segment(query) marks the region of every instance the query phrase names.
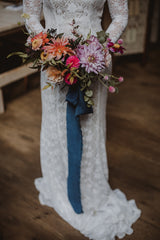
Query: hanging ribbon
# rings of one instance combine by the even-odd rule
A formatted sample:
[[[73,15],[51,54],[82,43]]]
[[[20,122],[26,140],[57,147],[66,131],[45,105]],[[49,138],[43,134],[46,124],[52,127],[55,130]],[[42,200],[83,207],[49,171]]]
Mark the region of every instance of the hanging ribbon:
[[[67,183],[68,197],[71,204],[75,212],[79,214],[84,212],[83,211],[81,202],[80,181],[80,174],[81,162],[83,145],[82,140],[82,135],[79,116],[84,114],[93,113],[93,111],[92,107],[88,108],[84,100],[84,93],[80,90],[80,86],[77,84],[69,87],[69,90],[66,97],[67,105],[67,136],[68,158],[68,176]]]

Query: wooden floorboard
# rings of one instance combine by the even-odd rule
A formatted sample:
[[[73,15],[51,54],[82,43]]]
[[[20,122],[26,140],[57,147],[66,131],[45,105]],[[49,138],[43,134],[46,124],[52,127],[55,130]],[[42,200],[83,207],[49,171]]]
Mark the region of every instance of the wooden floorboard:
[[[144,68],[137,62],[123,60],[117,61],[115,70],[117,73],[125,75],[125,81],[120,87],[119,95],[109,96],[108,100],[107,119],[107,147],[110,183],[113,189],[119,188],[126,194],[128,199],[135,199],[138,206],[142,211],[142,217],[133,225],[134,233],[130,236],[126,236],[124,240],[160,240],[160,210],[159,206],[160,198],[160,163],[159,159],[160,153],[160,131],[159,127],[160,117],[160,112],[159,108],[160,104],[159,89],[160,85],[159,81],[160,71],[158,64],[160,51],[152,51],[149,62]],[[4,115],[0,115],[0,240],[84,240],[86,238],[59,217],[53,209],[45,206],[41,206],[38,200],[38,193],[34,186],[34,179],[41,176],[39,149],[39,143],[41,119],[41,108],[40,89],[35,89],[18,98],[13,100],[7,104],[7,109]]]

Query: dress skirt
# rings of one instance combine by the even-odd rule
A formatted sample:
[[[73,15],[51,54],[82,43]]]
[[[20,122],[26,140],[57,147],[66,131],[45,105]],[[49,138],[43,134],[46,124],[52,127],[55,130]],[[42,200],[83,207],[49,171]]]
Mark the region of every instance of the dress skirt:
[[[49,88],[41,91],[42,107],[42,120],[41,129],[40,154],[42,177],[35,180],[36,187],[39,191],[39,197],[41,204],[52,207],[61,217],[87,237],[94,240],[114,240],[116,236],[123,238],[127,234],[133,233],[131,226],[140,216],[140,210],[137,208],[134,200],[127,201],[125,195],[118,189],[112,190],[108,182],[108,170],[106,148],[106,114],[107,90],[98,80],[94,85],[94,100],[93,113],[84,115],[80,117],[80,121],[83,139],[83,151],[81,165],[81,176],[80,181],[82,206],[84,213],[80,214],[75,213],[68,199],[67,190],[68,164],[67,139],[66,126],[66,109],[67,105],[66,98],[68,87],[64,88],[58,86],[53,89]],[[47,77],[45,71],[41,73],[41,89],[46,85]],[[112,71],[110,66],[108,71]]]

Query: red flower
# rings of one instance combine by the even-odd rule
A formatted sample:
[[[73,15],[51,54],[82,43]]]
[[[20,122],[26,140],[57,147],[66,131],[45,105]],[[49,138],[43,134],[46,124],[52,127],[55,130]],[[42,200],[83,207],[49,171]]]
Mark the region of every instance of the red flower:
[[[119,39],[117,43],[114,44],[111,40],[112,39],[108,39],[107,47],[111,52],[115,53],[119,53],[123,54],[123,53],[125,49],[125,48],[120,45],[124,42],[123,41],[122,39]]]
[[[66,65],[70,65],[69,69],[70,68],[74,68],[78,69],[80,65],[80,60],[77,58],[79,57],[77,57],[75,55],[68,57],[68,58],[66,62]]]
[[[76,83],[77,82],[77,78],[74,77],[69,73],[65,75],[64,80],[68,85],[72,85]]]

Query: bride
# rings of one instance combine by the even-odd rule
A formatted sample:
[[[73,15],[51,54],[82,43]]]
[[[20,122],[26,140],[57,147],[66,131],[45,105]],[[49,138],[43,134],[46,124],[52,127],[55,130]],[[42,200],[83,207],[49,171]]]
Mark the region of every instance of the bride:
[[[128,201],[123,193],[118,189],[112,190],[108,182],[108,171],[106,149],[106,111],[107,93],[102,84],[97,81],[94,87],[94,102],[93,113],[80,116],[80,121],[83,138],[83,149],[80,173],[80,199],[76,200],[75,194],[69,197],[67,189],[68,177],[68,173],[72,168],[68,162],[67,136],[66,129],[66,111],[67,105],[66,98],[67,88],[61,90],[59,86],[53,90],[49,88],[41,92],[42,106],[42,116],[40,150],[42,177],[35,180],[35,185],[39,192],[39,199],[42,204],[52,207],[56,210],[61,217],[87,237],[94,240],[114,240],[116,236],[122,238],[127,234],[133,233],[131,226],[140,216],[140,210],[137,208],[134,200]],[[23,0],[24,12],[30,16],[26,21],[26,26],[29,32],[39,33],[50,28],[56,28],[58,33],[63,33],[67,36],[71,35],[71,23],[74,18],[79,27],[79,29],[85,37],[91,28],[92,35],[101,30],[101,21],[105,0]],[[106,31],[113,42],[117,41],[126,26],[128,18],[128,9],[127,0],[108,0],[108,4],[112,22]],[[41,89],[45,86],[47,79],[45,71],[41,72]],[[111,58],[109,53],[106,58],[108,66],[106,70],[109,74],[111,70]],[[46,26],[44,30],[40,22],[40,16],[42,9],[44,16]],[[74,200],[76,205],[79,200],[82,209],[79,212],[73,204]],[[72,179],[70,188],[75,182]],[[72,170],[73,175],[76,173]]]

